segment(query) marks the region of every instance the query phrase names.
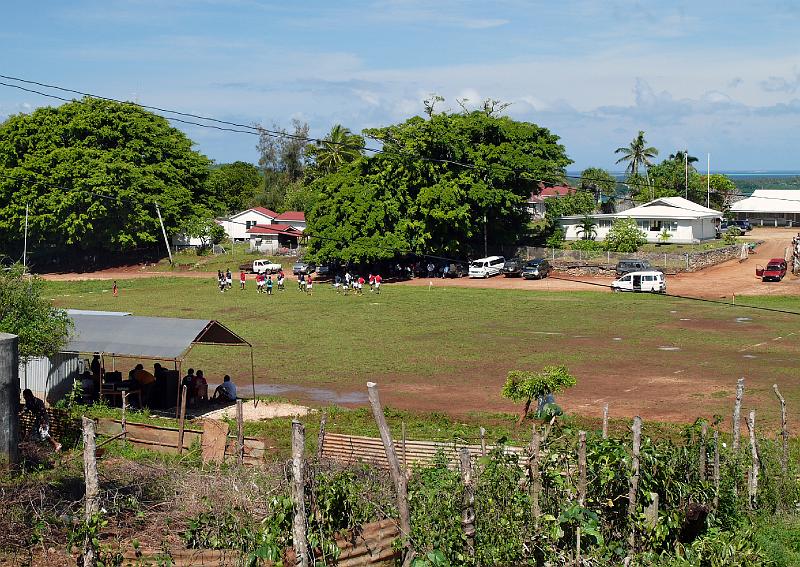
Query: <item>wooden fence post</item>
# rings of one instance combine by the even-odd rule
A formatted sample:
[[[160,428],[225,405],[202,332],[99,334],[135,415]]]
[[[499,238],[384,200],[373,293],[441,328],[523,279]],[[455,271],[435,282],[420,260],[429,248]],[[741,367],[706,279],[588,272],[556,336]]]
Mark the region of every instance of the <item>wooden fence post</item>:
[[[179,419],[178,448],[179,455],[182,454],[184,441],[185,420],[185,416],[187,399],[187,386],[183,384],[181,392],[181,401]]]
[[[464,493],[462,515],[462,527],[466,536],[467,552],[470,557],[474,557],[475,521],[474,496],[474,487],[472,477],[473,475],[469,451],[465,446],[459,449],[460,463],[460,468],[462,483],[464,487]]]
[[[243,402],[241,399],[237,399],[236,404],[237,432],[237,461],[239,465],[243,465],[244,451],[244,431],[243,408]],[[305,438],[303,431],[303,439]]]
[[[786,412],[786,406],[785,401],[778,388],[777,384],[773,384],[773,390],[780,403],[781,413],[781,425],[782,447],[782,457],[781,464],[783,473],[786,473],[788,469],[788,434]]]
[[[733,415],[732,432],[733,438],[732,449],[734,452],[738,451],[740,444],[740,416],[743,393],[744,393],[744,378],[740,378],[737,383],[736,396]]]
[[[122,416],[121,420],[122,438],[122,443],[124,448],[126,446],[127,434],[127,423],[126,419],[127,405],[128,390],[122,390]]]
[[[699,478],[702,482],[706,480],[707,466],[707,459],[706,442],[708,430],[708,426],[706,421],[703,421],[701,425],[700,440],[698,469],[699,473]]]
[[[404,546],[405,550],[402,565],[406,567],[410,565],[413,559],[413,553],[411,541],[411,529],[410,514],[407,496],[407,480],[401,469],[394,447],[389,428],[380,402],[377,384],[373,382],[367,382],[368,396],[384,447],[391,475],[394,482],[397,494],[400,532],[405,541]]]
[[[304,427],[296,418],[292,423],[292,498],[294,505],[293,530],[293,540],[296,559],[296,565],[303,567],[310,567],[306,529],[306,515],[304,495],[303,458],[305,446],[305,434]]]
[[[485,438],[486,434],[486,431],[484,427],[480,427],[480,431],[481,451],[481,456],[484,457],[486,456],[486,442]]]
[[[751,409],[747,422],[749,432],[752,461],[752,465],[750,473],[748,476],[748,492],[750,508],[755,510],[757,502],[758,479],[760,463],[756,442],[755,427],[755,421],[756,411]]]
[[[602,433],[602,439],[608,439],[608,427],[609,409],[609,405],[605,403],[603,410]]]
[[[529,468],[531,488],[532,514],[535,528],[538,528],[540,512],[539,496],[541,491],[540,462],[541,440],[539,433],[534,425],[530,449]]]
[[[406,429],[406,425],[404,419],[401,423],[402,435],[402,456],[403,470],[408,477],[407,454],[407,446],[406,439],[407,441]]]
[[[96,457],[96,447],[95,424],[92,419],[83,417],[82,422],[84,449],[83,459],[84,463],[85,491],[85,520],[87,527],[93,519],[99,510],[99,503],[98,499],[99,489],[99,484]],[[92,535],[87,533],[83,548],[83,567],[95,567],[97,563],[96,551],[92,542]]]
[[[632,554],[635,543],[635,527],[633,523],[636,515],[637,494],[638,490],[640,467],[639,458],[640,454],[642,421],[640,417],[636,416],[633,421],[632,430],[633,436],[632,459],[632,466],[631,475],[629,481],[628,514],[631,525],[629,537],[629,543],[630,551]]]
[[[720,465],[719,442],[719,433],[716,428],[713,433],[714,445],[713,477],[715,489],[714,504],[715,509],[717,508],[719,501],[720,479]]]
[[[587,477],[586,446],[586,431],[579,431],[578,436],[578,502],[580,506],[584,506],[586,498],[587,486]]]
[[[323,410],[320,423],[320,427],[318,435],[317,454],[317,461],[321,460],[323,453],[324,444],[326,428],[327,415],[327,411]]]

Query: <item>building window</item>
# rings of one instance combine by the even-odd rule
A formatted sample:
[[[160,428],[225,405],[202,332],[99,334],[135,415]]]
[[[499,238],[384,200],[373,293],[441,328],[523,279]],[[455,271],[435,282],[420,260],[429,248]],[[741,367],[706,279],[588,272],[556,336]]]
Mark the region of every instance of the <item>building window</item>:
[[[658,220],[651,220],[649,224],[649,231],[654,232],[661,232],[662,230],[662,221]]]

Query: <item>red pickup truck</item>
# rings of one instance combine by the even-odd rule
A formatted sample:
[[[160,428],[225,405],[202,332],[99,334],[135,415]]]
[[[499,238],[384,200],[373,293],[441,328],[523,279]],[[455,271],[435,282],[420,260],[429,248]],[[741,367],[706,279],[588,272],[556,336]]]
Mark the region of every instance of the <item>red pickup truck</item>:
[[[756,267],[756,276],[761,277],[763,282],[772,281],[781,281],[787,272],[787,264],[785,260],[781,258],[772,258],[767,264],[766,268],[759,266]]]

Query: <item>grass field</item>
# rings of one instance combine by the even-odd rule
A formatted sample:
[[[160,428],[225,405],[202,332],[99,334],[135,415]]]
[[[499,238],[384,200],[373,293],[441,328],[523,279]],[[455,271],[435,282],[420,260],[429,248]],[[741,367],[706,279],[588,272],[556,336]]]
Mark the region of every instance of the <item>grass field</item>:
[[[580,384],[559,400],[567,411],[597,417],[606,402],[616,416],[642,415],[646,419],[662,421],[690,421],[699,416],[728,415],[737,377],[747,377],[746,407],[757,407],[762,418],[774,419],[776,406],[771,397],[771,384],[778,382],[791,407],[800,404],[797,338],[800,334],[800,317],[796,316],[654,296],[599,293],[546,292],[387,285],[380,296],[340,297],[327,285],[318,284],[311,298],[291,287],[272,297],[256,294],[251,281],[247,290],[219,293],[214,281],[165,277],[120,282],[120,297],[112,297],[108,282],[47,282],[46,289],[58,306],[125,311],[143,315],[217,319],[254,344],[259,391],[318,406],[331,404],[364,405],[366,380],[378,381],[384,402],[401,409],[447,412],[454,416],[516,409],[498,395],[506,374],[511,369],[537,369],[546,364],[567,364]],[[227,372],[242,386],[249,380],[249,355],[242,348],[198,347],[192,350],[185,365],[204,369],[212,384]],[[737,298],[737,302],[800,311],[800,298]]]

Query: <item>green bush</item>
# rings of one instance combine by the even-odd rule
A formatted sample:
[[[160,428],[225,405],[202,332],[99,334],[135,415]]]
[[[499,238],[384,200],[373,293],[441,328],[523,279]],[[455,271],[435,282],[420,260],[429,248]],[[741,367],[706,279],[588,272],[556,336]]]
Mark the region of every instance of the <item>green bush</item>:
[[[614,221],[605,239],[605,246],[607,250],[616,252],[629,253],[636,252],[638,248],[646,243],[646,236],[644,232],[640,230],[635,220],[628,218],[621,218]]]
[[[525,403],[520,416],[520,424],[528,414],[532,401],[550,394],[555,394],[573,386],[577,383],[575,378],[571,375],[566,367],[562,366],[548,366],[538,373],[527,371],[514,370],[509,372],[501,393],[503,397],[518,403]]]
[[[598,241],[594,240],[578,240],[571,243],[569,247],[573,250],[590,251],[595,251],[599,252],[604,250],[605,246],[603,242]]]
[[[546,243],[547,247],[552,248],[560,248],[563,246],[565,234],[563,229],[560,227],[556,227],[553,231],[551,235],[547,238]]]
[[[732,245],[737,243],[737,237],[741,236],[742,232],[737,226],[729,226],[723,235],[723,241],[725,244]]]

